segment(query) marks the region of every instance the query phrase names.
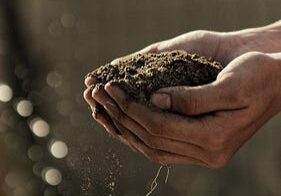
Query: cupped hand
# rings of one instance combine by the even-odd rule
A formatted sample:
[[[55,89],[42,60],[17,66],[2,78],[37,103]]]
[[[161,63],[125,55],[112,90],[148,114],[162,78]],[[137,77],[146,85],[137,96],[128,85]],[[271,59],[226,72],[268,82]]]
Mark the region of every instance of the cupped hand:
[[[204,31],[200,30],[184,34],[166,41],[155,43],[145,48],[140,51],[133,53],[145,53],[152,52],[157,53],[165,51],[178,50],[184,50],[191,53],[197,53],[203,55],[207,57],[213,57],[221,62],[225,62],[229,61],[232,57],[234,53],[226,52],[235,46],[238,46],[238,43],[235,38],[224,33],[213,32],[209,31]],[[102,106],[105,101],[111,99],[104,90],[104,86],[95,87],[95,81],[89,75],[84,81],[87,88],[84,92],[84,98],[89,105],[92,111],[93,118],[100,124],[105,127],[108,133],[113,137],[119,140],[123,143],[127,142],[121,137],[119,132],[109,115],[106,112]],[[130,58],[131,55],[113,60],[111,64],[117,63],[121,59]],[[135,150],[131,145],[131,147],[135,152]]]
[[[241,145],[277,111],[271,108],[273,102],[270,95],[276,91],[270,87],[265,89],[265,84],[272,84],[264,81],[280,81],[270,79],[276,66],[272,66],[272,59],[266,55],[259,53],[248,53],[235,59],[239,55],[250,50],[254,49],[255,44],[241,46],[242,41],[232,34],[203,31],[194,31],[169,40],[153,44],[140,51],[140,53],[159,52],[180,49],[190,52],[212,57],[227,66],[219,75],[216,81],[207,85],[195,87],[177,87],[162,89],[152,97],[152,102],[157,106],[170,112],[157,112],[129,100],[122,90],[107,84],[105,90],[103,86],[92,90],[90,87],[95,85],[93,79],[88,77],[85,81],[88,88],[83,95],[94,112],[94,118],[106,128],[108,132],[116,138],[127,144],[133,149],[141,152],[151,159],[163,163],[173,163],[196,164],[211,167],[220,167],[226,164]],[[97,113],[96,106],[101,106]],[[131,58],[127,56],[121,58]],[[116,59],[114,63],[121,59]],[[251,101],[251,107],[248,106]]]
[[[207,85],[195,87],[179,87],[162,89],[152,97],[152,101],[155,105],[168,111],[164,111],[154,110],[130,100],[124,92],[116,86],[109,84],[105,85],[105,90],[111,98],[103,103],[103,106],[110,116],[114,121],[115,125],[127,141],[139,151],[152,160],[165,164],[172,164],[174,163],[203,165],[209,167],[218,168],[223,166],[231,159],[234,154],[258,129],[281,109],[280,98],[280,67],[275,60],[268,55],[261,53],[251,52],[243,55],[233,60],[218,76],[216,81]]]
[[[234,36],[223,33],[199,30],[184,34],[174,38],[156,43],[153,44],[135,53],[145,53],[152,52],[157,53],[165,51],[178,50],[184,50],[191,53],[197,53],[203,55],[207,57],[211,57],[226,64],[236,55],[234,48],[238,48],[239,44],[238,39]],[[95,88],[95,81],[89,75],[85,80],[85,84],[87,88],[84,92],[84,98],[91,108],[94,119],[103,126],[104,126],[111,136],[118,139],[122,139],[111,119],[101,105],[101,100],[107,100],[111,98],[104,91],[104,87],[102,86]],[[112,61],[112,64],[117,63],[121,59],[130,58],[131,55],[126,56]],[[96,100],[93,95],[97,98],[103,97],[103,99]]]

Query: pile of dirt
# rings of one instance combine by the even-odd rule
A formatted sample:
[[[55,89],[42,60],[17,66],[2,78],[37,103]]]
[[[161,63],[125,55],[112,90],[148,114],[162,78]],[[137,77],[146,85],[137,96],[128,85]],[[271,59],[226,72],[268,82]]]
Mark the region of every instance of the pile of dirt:
[[[96,85],[104,85],[108,82],[113,81],[125,90],[132,99],[140,103],[149,104],[150,97],[152,93],[163,87],[182,86],[195,86],[209,83],[215,80],[218,74],[224,67],[220,63],[195,54],[188,54],[186,51],[176,51],[159,53],[137,54],[121,60],[115,64],[107,64],[100,67],[87,75],[93,77]]]

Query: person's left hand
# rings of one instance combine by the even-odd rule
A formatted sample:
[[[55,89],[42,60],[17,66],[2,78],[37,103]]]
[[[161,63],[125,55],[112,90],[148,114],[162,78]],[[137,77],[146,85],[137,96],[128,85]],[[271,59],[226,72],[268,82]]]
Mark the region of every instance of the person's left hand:
[[[105,91],[111,96],[104,96],[99,93],[93,93],[93,97],[104,107],[113,120],[115,125],[121,133],[123,138],[131,145],[150,159],[165,164],[170,164],[174,163],[203,165],[209,167],[218,168],[225,165],[239,148],[245,142],[266,122],[273,116],[280,111],[280,68],[270,56],[262,53],[251,52],[243,55],[232,61],[218,76],[216,81],[206,85],[194,87],[177,87],[162,89],[152,97],[152,102],[157,106],[167,111],[162,111],[151,109],[143,105],[131,101],[121,89],[109,83],[105,87]]]

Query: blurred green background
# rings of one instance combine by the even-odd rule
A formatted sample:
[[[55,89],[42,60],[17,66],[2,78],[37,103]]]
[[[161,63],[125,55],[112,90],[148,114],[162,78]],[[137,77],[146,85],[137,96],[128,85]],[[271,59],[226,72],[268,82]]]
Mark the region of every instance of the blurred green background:
[[[159,166],[149,161],[141,155],[132,152],[126,147],[111,139],[102,128],[93,121],[90,110],[84,102],[82,96],[84,88],[83,80],[86,73],[118,56],[122,56],[140,49],[151,43],[169,38],[189,31],[201,29],[220,31],[233,31],[245,28],[265,25],[280,20],[281,0],[160,0],[154,1],[146,0],[12,0],[2,0],[0,6],[0,83],[10,85],[14,97],[8,102],[0,103],[0,141],[1,147],[0,160],[0,186],[3,196],[29,196],[36,195],[53,196],[57,195],[70,196],[144,196]],[[159,188],[155,195],[168,196],[172,195],[183,196],[191,195],[202,196],[250,196],[281,195],[281,114],[273,119],[256,134],[236,155],[227,167],[215,170],[192,166],[173,166],[168,184],[163,184],[164,173],[160,178]],[[31,120],[39,116],[46,120],[50,128],[50,134],[40,137],[30,130]],[[67,146],[66,156],[58,160],[50,148],[55,140],[63,141]],[[23,117],[19,116],[19,97],[29,100],[33,108],[32,114]],[[59,178],[57,186],[50,186],[43,169],[53,167],[60,171],[61,179],[57,173],[50,179],[55,181]],[[29,150],[33,145],[37,145],[37,150]]]

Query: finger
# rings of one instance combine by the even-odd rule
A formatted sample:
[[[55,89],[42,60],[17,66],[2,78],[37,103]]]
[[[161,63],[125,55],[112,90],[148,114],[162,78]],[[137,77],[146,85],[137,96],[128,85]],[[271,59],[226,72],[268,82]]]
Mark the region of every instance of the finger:
[[[84,92],[83,96],[84,96],[85,101],[89,104],[91,108],[95,108],[97,104],[95,100],[93,99],[92,94],[92,88],[87,88]]]
[[[113,101],[109,95],[108,95],[104,89],[105,88],[101,85],[99,85],[95,87],[92,93],[92,97],[102,106],[102,110],[103,110],[105,115],[106,115],[109,120],[110,118],[111,123],[113,123],[112,119],[108,115],[104,108],[104,106],[108,103],[114,104],[114,99]],[[117,134],[120,134],[118,131]]]
[[[96,82],[94,76],[93,78],[91,73],[89,73],[86,77],[84,81],[84,82],[87,88],[88,87],[93,86],[95,83]]]
[[[91,95],[94,100],[95,100],[104,107],[106,104],[107,103],[115,104],[115,102],[107,93],[104,89],[104,86],[103,85],[100,85],[96,86],[92,92],[92,95]]]
[[[156,111],[152,110],[145,106],[134,102],[129,100],[125,93],[119,88],[108,83],[105,87],[106,92],[113,98],[122,111],[137,122],[143,127],[151,134],[155,136],[163,137],[194,144],[200,146],[204,145],[207,139],[208,140],[210,135],[213,134],[215,128],[218,129],[217,127],[212,126],[217,122],[212,119],[207,122],[202,120],[199,118],[193,118],[185,117],[175,114],[166,112]],[[120,116],[116,116],[116,118],[120,118]]]
[[[110,135],[117,139],[118,139],[119,135],[120,137],[120,132],[116,128],[113,123],[111,119],[104,109],[99,105],[95,109],[94,107],[92,115],[94,119],[100,123],[107,131]]]
[[[95,110],[92,115],[97,122],[103,126],[110,135],[111,136],[116,139],[122,143],[126,145],[129,145],[132,150],[132,151],[137,152],[137,149],[132,146],[121,136],[120,132],[112,120],[105,112],[100,112],[102,111],[97,112],[97,110]]]
[[[135,152],[139,152],[137,148],[133,145],[126,139],[122,136],[123,137],[121,137],[125,144],[129,146],[131,150]],[[115,124],[114,125],[119,131],[121,133],[120,129],[124,128],[116,121],[114,120],[111,121]]]
[[[134,135],[128,130],[126,128],[119,124],[119,128],[124,138],[128,141],[136,148],[145,155],[148,159],[164,165],[171,164],[189,164],[193,165],[208,166],[203,162],[201,161],[191,157],[185,156],[183,156],[167,152],[153,149],[147,146],[143,143]]]
[[[107,104],[106,104],[105,108],[111,117],[111,118],[116,119],[116,116],[118,116],[116,121],[129,130],[135,135],[145,144],[149,147],[155,149],[162,150],[168,152],[185,156],[195,157],[195,158],[200,160],[203,162],[207,162],[208,160],[205,154],[205,150],[204,150],[196,145],[191,144],[166,138],[151,135],[150,133],[136,122],[130,118],[125,114],[117,107],[115,105]]]
[[[158,52],[158,48],[160,41],[159,43],[155,43],[148,46],[139,51],[138,53],[142,54],[151,53],[158,53],[159,51]]]
[[[236,95],[233,95],[232,90],[230,87],[224,88],[224,85],[219,82],[214,82],[209,84],[200,86],[192,87],[187,87],[183,86],[164,88],[157,91],[151,98],[151,102],[156,106],[162,109],[186,115],[196,115],[213,112],[213,111],[228,110],[240,108],[245,107],[245,105],[241,105],[235,98]]]

